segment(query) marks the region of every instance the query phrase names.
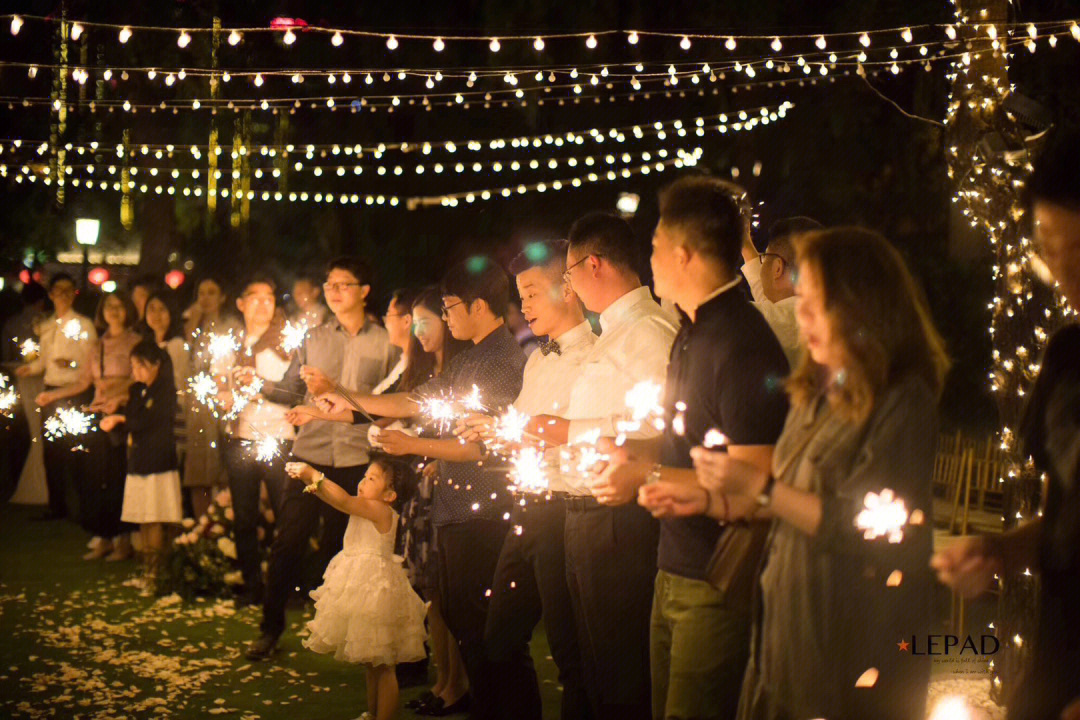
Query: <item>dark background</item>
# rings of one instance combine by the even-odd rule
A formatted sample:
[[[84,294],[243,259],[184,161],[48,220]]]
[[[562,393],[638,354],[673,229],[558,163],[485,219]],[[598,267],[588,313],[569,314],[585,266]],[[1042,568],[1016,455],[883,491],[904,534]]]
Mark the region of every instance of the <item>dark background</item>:
[[[809,215],[827,224],[857,224],[880,230],[902,249],[925,290],[955,363],[943,403],[946,424],[981,431],[997,429],[996,411],[986,389],[990,355],[988,302],[993,290],[986,239],[969,233],[953,209],[939,126],[906,117],[874,93],[861,78],[830,75],[812,85],[730,90],[731,79],[695,87],[682,82],[672,98],[503,108],[398,108],[392,113],[299,110],[289,116],[288,143],[364,143],[534,135],[695,117],[790,100],[796,106],[783,121],[747,132],[659,143],[652,137],[618,147],[619,151],[701,146],[705,152],[700,168],[730,179],[733,167],[759,207],[761,227],[784,215]],[[341,253],[365,254],[377,268],[376,294],[382,299],[396,286],[436,281],[452,260],[482,250],[506,261],[531,239],[561,236],[578,215],[595,208],[612,209],[619,192],[634,191],[643,199],[633,222],[644,256],[656,217],[656,190],[677,175],[672,171],[575,189],[420,210],[252,201],[250,223],[240,230],[230,227],[227,200],[219,198],[217,215],[209,216],[204,198],[136,196],[134,229],[120,227],[120,193],[68,189],[67,204],[58,209],[52,189],[0,179],[0,269],[10,278],[29,257],[42,264],[73,245],[73,217],[84,214],[102,219],[102,242],[142,247],[141,272],[163,273],[190,260],[194,278],[211,273],[234,281],[251,267],[270,267],[286,277]],[[209,26],[215,14],[228,26],[266,26],[274,16],[298,17],[313,25],[405,32],[488,35],[631,28],[714,33],[823,33],[950,22],[952,8],[946,0],[826,1],[758,0],[638,2],[422,2],[401,0],[391,3],[227,2],[68,3],[68,19],[138,25]],[[670,61],[732,57],[717,42],[696,41],[691,53],[679,52],[676,41],[643,40],[631,48],[622,37],[601,38],[600,47],[588,54],[580,40],[550,40],[541,56],[526,42],[503,42],[502,52],[492,56],[484,43],[453,44],[436,56],[427,40],[406,41],[391,55],[380,39],[348,38],[341,49],[302,33],[290,49],[272,36],[249,34],[238,48],[221,45],[221,67],[433,67],[583,62]],[[134,142],[206,143],[211,121],[217,123],[226,152],[231,142],[234,113],[89,113],[84,107],[69,117],[67,140],[115,144],[127,127]],[[1033,56],[1020,48],[1010,66],[1015,88],[1045,104],[1058,120],[1080,117],[1080,44],[1067,37],[1053,51],[1043,43]],[[90,64],[208,67],[209,35],[196,35],[187,50],[177,48],[174,35],[136,34],[121,47],[113,30],[90,31],[77,46],[86,46]],[[565,167],[550,173],[375,176],[317,179],[319,189],[405,195],[432,194],[579,175]],[[929,73],[914,65],[897,76],[881,74],[868,81],[912,114],[941,120],[948,95],[947,63],[937,63]],[[17,38],[0,27],[0,60],[49,63],[53,53],[42,24],[29,21]],[[48,139],[49,109],[0,103],[0,137]],[[205,81],[186,80],[167,92],[160,81],[107,88],[107,98],[155,99],[206,95]],[[3,67],[0,74],[5,99],[50,94],[49,72],[30,81],[24,68]],[[597,154],[598,147],[545,148],[467,154],[467,161]],[[1013,16],[1016,21],[1054,20],[1080,15],[1077,2],[1024,3]],[[309,79],[302,85],[267,80],[267,96],[327,93],[326,82]],[[253,143],[273,143],[279,119],[267,111],[250,113]],[[5,3],[5,12],[58,16],[56,2]],[[424,92],[422,81],[376,81],[370,92]],[[684,88],[721,88],[719,95],[677,94]],[[252,90],[235,81],[222,92],[239,95]],[[422,159],[413,153],[401,161],[407,170]],[[765,50],[745,41],[736,54]],[[289,190],[305,189],[302,177],[289,179]],[[443,163],[467,162],[461,150]],[[252,189],[276,189],[274,184],[254,181]],[[463,86],[444,81],[443,92]],[[350,90],[365,92],[356,77]]]

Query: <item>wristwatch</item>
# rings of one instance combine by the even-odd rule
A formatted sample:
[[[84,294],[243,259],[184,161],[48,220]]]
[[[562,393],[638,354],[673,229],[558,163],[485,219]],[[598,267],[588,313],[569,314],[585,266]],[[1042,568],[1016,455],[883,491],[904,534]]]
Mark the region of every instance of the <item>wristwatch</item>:
[[[756,503],[759,508],[766,508],[772,503],[772,494],[776,481],[774,476],[770,473],[767,478],[766,483],[761,492],[756,498]]]

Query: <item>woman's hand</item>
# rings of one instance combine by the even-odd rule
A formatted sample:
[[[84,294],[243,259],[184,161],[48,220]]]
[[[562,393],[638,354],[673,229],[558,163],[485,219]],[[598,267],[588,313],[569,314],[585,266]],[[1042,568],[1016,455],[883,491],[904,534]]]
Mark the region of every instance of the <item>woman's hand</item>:
[[[383,430],[378,433],[377,438],[379,444],[386,453],[393,455],[417,454],[415,446],[416,439],[409,435],[398,430]]]
[[[110,414],[102,418],[99,424],[102,431],[106,432],[110,432],[126,419],[121,415]]]
[[[51,404],[56,401],[56,398],[52,392],[48,391],[43,391],[35,396],[35,403],[40,407],[44,407]]]
[[[295,426],[303,426],[316,419],[327,419],[319,409],[309,406],[296,406],[287,411],[285,417],[288,422]]]
[[[708,491],[699,485],[661,481],[653,484],[643,485],[638,489],[638,503],[656,518],[686,517],[705,514],[710,504]]]
[[[756,498],[764,489],[768,479],[768,474],[754,465],[731,457],[727,452],[710,450],[699,446],[690,450],[699,483],[707,489],[717,491],[722,494]]]
[[[344,397],[337,393],[327,392],[320,395],[316,398],[316,405],[319,410],[329,415],[336,415],[344,413],[350,413],[353,409],[353,405],[347,401]]]
[[[300,374],[301,379],[305,382],[309,393],[317,396],[332,392],[335,385],[325,373],[318,368],[311,366],[305,365],[301,367]]]
[[[993,545],[991,539],[985,536],[972,536],[961,539],[933,556],[929,564],[937,573],[938,579],[966,599],[973,598],[990,588],[995,574],[1000,575],[1004,569],[1004,563],[1000,552]]]
[[[630,461],[626,457],[616,454],[603,470],[599,474],[594,482],[590,483],[589,488],[592,493],[601,504],[610,505],[622,505],[632,501],[637,497],[638,488],[642,486],[651,468],[649,464],[636,461]]]
[[[454,429],[454,434],[466,442],[481,442],[487,444],[493,437],[495,422],[495,417],[488,415],[475,413],[458,420]]]

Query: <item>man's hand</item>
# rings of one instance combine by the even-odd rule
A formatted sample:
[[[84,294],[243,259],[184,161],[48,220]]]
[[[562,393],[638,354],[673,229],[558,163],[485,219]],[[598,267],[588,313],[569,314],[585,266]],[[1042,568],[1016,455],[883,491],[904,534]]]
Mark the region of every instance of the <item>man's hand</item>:
[[[312,366],[305,365],[301,367],[300,374],[301,379],[305,382],[309,393],[317,396],[326,394],[334,390],[335,384],[322,370]]]
[[[656,518],[685,517],[704,514],[709,506],[708,491],[699,485],[663,481],[648,485],[642,485],[638,491],[638,504],[650,512]]]
[[[376,437],[379,444],[386,453],[393,455],[417,454],[415,445],[416,439],[409,435],[398,430],[381,430]]]
[[[242,388],[246,388],[254,382],[257,376],[253,367],[247,366],[239,366],[232,369],[232,378],[235,384]]]
[[[489,415],[475,413],[458,420],[453,433],[466,442],[481,442],[488,444],[492,440],[496,419]]]
[[[52,392],[48,391],[43,391],[35,396],[35,403],[40,407],[44,407],[53,403],[56,399]]]
[[[937,573],[939,581],[951,588],[965,599],[973,598],[990,588],[995,574],[999,575],[1003,572],[1004,564],[1000,553],[993,547],[990,539],[985,536],[971,536],[962,539],[931,557],[930,565]]]
[[[768,479],[768,474],[756,466],[730,456],[727,452],[710,450],[699,446],[690,450],[699,483],[707,489],[717,491],[723,494],[755,498],[763,491]]]
[[[315,402],[319,410],[330,415],[337,415],[343,413],[350,413],[355,408],[344,397],[337,393],[330,392],[317,396]]]
[[[621,505],[633,501],[637,496],[638,488],[643,485],[651,466],[646,463],[631,461],[621,462],[614,458],[599,475],[596,481],[590,484],[590,490],[599,502],[606,505]]]
[[[108,415],[101,419],[99,424],[102,431],[106,432],[110,432],[126,419],[121,415],[111,414],[113,415]]]
[[[21,365],[16,368],[14,372],[17,377],[27,377],[33,374],[33,368],[29,365]]]

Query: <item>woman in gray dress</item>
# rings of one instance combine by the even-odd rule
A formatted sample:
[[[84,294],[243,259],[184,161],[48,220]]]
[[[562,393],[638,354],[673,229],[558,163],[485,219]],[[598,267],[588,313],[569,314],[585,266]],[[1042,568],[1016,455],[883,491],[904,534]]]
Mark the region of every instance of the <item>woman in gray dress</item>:
[[[772,474],[731,458],[725,452],[700,448],[693,450],[700,488],[645,487],[641,499],[655,514],[708,514],[723,522],[752,516],[775,518],[762,561],[755,611],[751,653],[740,702],[739,720],[794,720],[802,718],[912,720],[924,718],[930,664],[925,652],[931,612],[931,478],[937,433],[937,400],[948,364],[941,339],[932,324],[924,299],[897,251],[878,234],[853,227],[811,232],[797,239],[797,317],[805,350],[787,385],[792,407],[774,451]],[[909,512],[906,523],[891,519],[881,509],[861,514],[877,502]]]

